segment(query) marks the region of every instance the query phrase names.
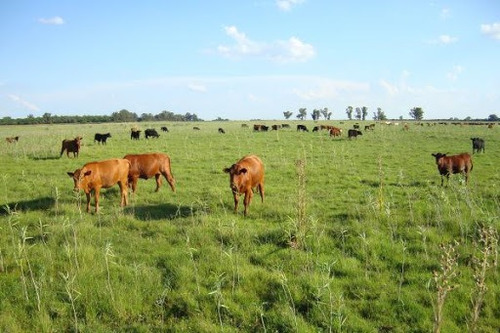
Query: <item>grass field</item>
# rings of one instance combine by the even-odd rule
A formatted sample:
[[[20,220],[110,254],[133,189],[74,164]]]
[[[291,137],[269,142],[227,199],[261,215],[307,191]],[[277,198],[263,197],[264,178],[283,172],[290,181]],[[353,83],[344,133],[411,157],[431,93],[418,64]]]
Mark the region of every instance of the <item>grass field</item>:
[[[237,331],[282,332],[498,332],[500,325],[500,272],[498,266],[498,241],[500,225],[500,131],[499,127],[440,125],[400,127],[377,124],[374,131],[349,141],[344,132],[352,123],[327,122],[344,128],[343,138],[331,139],[326,132],[295,132],[296,121],[290,121],[292,128],[264,133],[252,131],[253,122],[226,122],[0,126],[0,294],[0,332],[34,332],[70,331],[93,332],[126,331],[230,332]],[[156,194],[154,179],[139,181],[137,193],[131,196],[129,205],[121,209],[118,186],[101,191],[100,214],[85,213],[85,195],[72,192],[73,183],[67,174],[88,162],[144,152],[163,152],[170,155],[177,188],[174,194],[166,182]],[[260,156],[266,168],[265,201],[255,195],[246,218],[241,212],[234,214],[228,176],[222,170],[250,152]],[[474,166],[468,187],[460,175],[451,176],[449,186],[442,187],[432,153],[471,153],[471,137],[480,137],[486,140],[486,153],[473,155]],[[62,139],[84,136],[79,158],[59,157]],[[156,128],[160,133],[159,139],[130,140],[130,127]],[[112,134],[106,146],[92,143],[95,132]],[[4,137],[20,135],[19,143],[8,144]],[[223,127],[227,134],[217,134],[217,127]],[[159,131],[166,124],[170,133]],[[267,125],[285,123],[266,121]],[[304,122],[311,129],[313,121]]]

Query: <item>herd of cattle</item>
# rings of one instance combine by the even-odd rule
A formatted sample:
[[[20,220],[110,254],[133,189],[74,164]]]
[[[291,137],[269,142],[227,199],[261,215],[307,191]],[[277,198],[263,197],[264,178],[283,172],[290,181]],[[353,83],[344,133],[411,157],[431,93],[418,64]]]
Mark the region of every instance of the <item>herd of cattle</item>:
[[[128,189],[130,185],[132,193],[136,192],[138,179],[156,178],[156,192],[160,189],[163,176],[169,184],[173,192],[175,192],[175,180],[172,174],[170,158],[166,153],[147,153],[145,154],[129,154],[121,158],[86,163],[83,167],[67,173],[74,180],[74,191],[83,190],[86,195],[87,201],[86,211],[90,212],[91,193],[94,192],[95,202],[95,213],[99,211],[99,195],[101,188],[108,188],[118,184],[121,194],[121,206],[128,205]],[[239,197],[244,194],[244,215],[248,215],[248,210],[255,188],[260,194],[262,202],[264,201],[264,165],[261,159],[255,155],[247,155],[223,171],[229,174],[229,184],[233,196],[235,214],[238,209]],[[473,167],[471,155],[467,153],[449,156],[442,153],[433,153],[438,170],[441,176],[441,187],[445,176],[449,182],[449,175],[460,173],[464,175],[466,184]],[[62,141],[60,158],[66,150],[68,158],[72,152],[74,157],[78,157],[80,152],[82,137],[78,136],[70,140],[66,139]],[[327,130],[331,137],[341,136],[343,129],[325,124],[313,127],[312,132]],[[485,140],[474,136],[472,140],[472,153],[485,152]],[[111,137],[110,133],[96,133],[93,140],[99,144],[106,144],[107,139]],[[348,129],[348,139],[362,135],[358,125],[354,125],[352,129]],[[145,129],[145,139],[160,137],[155,129]],[[131,129],[131,139],[137,141],[140,137],[141,130]],[[268,131],[270,126],[262,125],[253,125],[253,131]],[[272,125],[270,130],[277,130],[291,127],[287,124]],[[296,128],[298,132],[309,132],[308,128],[304,125],[299,124]],[[7,137],[6,141],[10,143],[18,142],[19,136],[14,137]],[[365,131],[373,130],[375,125],[365,126]],[[225,134],[224,128],[219,128],[218,133]],[[161,127],[161,131],[168,132],[168,127]],[[200,127],[193,127],[194,130],[200,130]],[[244,123],[241,127],[249,127]]]

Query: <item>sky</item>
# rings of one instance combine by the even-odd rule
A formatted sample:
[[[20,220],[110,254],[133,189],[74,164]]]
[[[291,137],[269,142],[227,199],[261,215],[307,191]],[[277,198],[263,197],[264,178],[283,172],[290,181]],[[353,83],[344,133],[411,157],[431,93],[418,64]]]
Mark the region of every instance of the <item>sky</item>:
[[[193,0],[134,1],[5,0],[0,3],[0,117],[24,118],[30,115],[109,115],[124,108],[140,116],[144,113],[158,114],[165,110],[178,114],[193,113],[205,121],[220,118],[234,120],[267,119],[284,119],[283,112],[292,111],[294,120],[300,108],[307,108],[308,118],[314,109],[328,108],[334,119],[347,119],[346,107],[368,107],[368,119],[380,107],[389,118],[410,118],[409,111],[416,106],[424,110],[424,119],[485,118],[492,114],[500,115],[500,0],[419,1],[415,0],[344,1],[328,0]]]

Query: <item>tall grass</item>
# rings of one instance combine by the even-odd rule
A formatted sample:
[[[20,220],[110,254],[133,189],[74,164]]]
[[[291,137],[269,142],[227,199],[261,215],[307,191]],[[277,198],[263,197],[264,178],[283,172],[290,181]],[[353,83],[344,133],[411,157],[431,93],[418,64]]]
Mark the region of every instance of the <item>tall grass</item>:
[[[301,331],[358,332],[374,331],[414,332],[490,332],[500,327],[500,279],[498,272],[499,191],[500,175],[497,167],[500,156],[498,129],[475,126],[411,126],[409,132],[395,126],[376,125],[375,129],[352,141],[344,137],[331,139],[326,132],[295,132],[296,121],[289,121],[293,128],[264,133],[241,127],[242,122],[53,125],[0,127],[1,136],[20,135],[18,144],[0,143],[0,309],[0,331],[30,331]],[[118,187],[103,190],[99,215],[80,210],[82,194],[73,193],[71,179],[65,174],[90,161],[152,151],[166,152],[172,158],[172,171],[178,186],[175,194],[164,186],[156,194],[154,180],[140,181],[128,207],[120,208]],[[251,202],[248,217],[235,213],[227,177],[221,170],[249,152],[261,156],[266,168],[266,200]],[[468,187],[457,174],[443,188],[431,153],[471,151],[470,137],[484,137],[489,151],[473,156],[474,166]],[[79,135],[84,137],[80,158],[59,157],[61,140]],[[129,131],[135,124],[143,129],[167,125],[170,133],[161,133],[158,139],[131,141]],[[112,132],[106,146],[92,143],[95,132]],[[353,123],[331,121],[347,130]],[[223,127],[227,134],[217,134],[217,127]]]

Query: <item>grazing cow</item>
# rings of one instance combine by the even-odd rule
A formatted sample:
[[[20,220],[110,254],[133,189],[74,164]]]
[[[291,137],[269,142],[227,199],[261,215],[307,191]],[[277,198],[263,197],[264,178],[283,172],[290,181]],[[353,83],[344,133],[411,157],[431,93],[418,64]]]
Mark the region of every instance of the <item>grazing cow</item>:
[[[478,138],[471,138],[472,142],[472,151],[473,153],[482,151],[484,154],[485,150],[485,143],[484,139]]]
[[[352,137],[357,138],[358,135],[362,135],[362,132],[358,130],[354,129],[349,129],[348,132],[348,138],[351,139]]]
[[[404,124],[403,126],[403,130],[408,131],[409,131],[409,125],[408,124]]]
[[[168,128],[166,126],[162,126],[164,127],[161,127],[161,130],[164,132],[169,132]]]
[[[360,127],[360,125],[358,124],[354,124],[353,127],[355,129],[359,129]]]
[[[146,180],[154,176],[155,177],[157,186],[155,191],[158,192],[162,184],[161,177],[163,175],[169,184],[173,192],[175,192],[175,181],[172,175],[171,168],[170,158],[168,155],[161,153],[147,153],[145,154],[131,154],[124,156],[124,159],[129,160],[131,164],[128,176],[129,184],[131,184],[132,192],[136,191],[137,182],[139,178]]]
[[[223,134],[225,134],[225,132],[223,128],[218,128],[218,133]]]
[[[448,156],[445,154],[440,153],[430,154],[435,157],[436,163],[441,176],[441,186],[443,186],[444,175],[447,177],[447,182],[449,182],[449,178],[450,174],[454,174],[461,173],[465,175],[466,185],[468,182],[469,174],[473,167],[471,156],[467,153],[463,153],[458,155]]]
[[[298,126],[297,124],[297,131],[303,131],[308,132],[308,130],[306,126],[304,125],[299,124]]]
[[[342,132],[342,130],[341,129],[336,127],[332,127],[329,131],[330,137],[334,137],[341,136]]]
[[[62,142],[62,146],[60,154],[60,158],[62,156],[65,150],[66,150],[67,156],[68,158],[71,151],[73,153],[73,157],[78,157],[81,145],[82,136],[77,136],[76,138],[72,140],[68,139],[63,140]]]
[[[131,139],[138,140],[140,139],[140,132],[142,131],[138,130],[131,129]]]
[[[235,207],[233,212],[237,213],[238,207],[239,197],[241,194],[245,194],[244,201],[244,216],[247,216],[248,212],[248,208],[253,195],[253,188],[258,187],[262,203],[264,199],[264,167],[260,158],[255,155],[247,155],[231,166],[231,167],[223,169],[224,172],[229,174],[230,182],[230,187],[233,194]]]
[[[159,135],[155,129],[146,129],[145,132],[145,138],[148,139],[150,137],[159,138]]]
[[[13,143],[18,142],[19,138],[19,136],[14,136],[16,137],[7,137],[6,140],[8,143]]]
[[[319,131],[320,127],[318,126],[314,126],[312,132],[316,132]]]
[[[74,180],[74,191],[82,190],[85,192],[87,200],[87,212],[90,212],[90,206],[91,192],[94,191],[95,199],[95,212],[99,212],[99,195],[101,188],[108,188],[113,186],[118,183],[120,188],[121,196],[120,206],[124,206],[128,204],[128,176],[130,165],[130,161],[123,159],[109,159],[111,160],[106,160],[87,163],[83,167],[72,172],[66,172]]]
[[[290,128],[290,125],[288,124],[282,124],[282,126],[281,124],[282,128]]]
[[[193,130],[200,130],[200,128],[195,126],[194,128],[193,126]]]
[[[277,130],[281,128],[283,126],[281,125],[275,125],[277,124],[271,126],[272,131],[273,130]]]
[[[94,144],[97,140],[97,142],[102,144],[106,144],[107,138],[111,137],[111,135],[110,133],[102,134],[96,133],[94,137]]]
[[[248,125],[246,124],[241,124],[241,127],[244,128],[248,128]]]

